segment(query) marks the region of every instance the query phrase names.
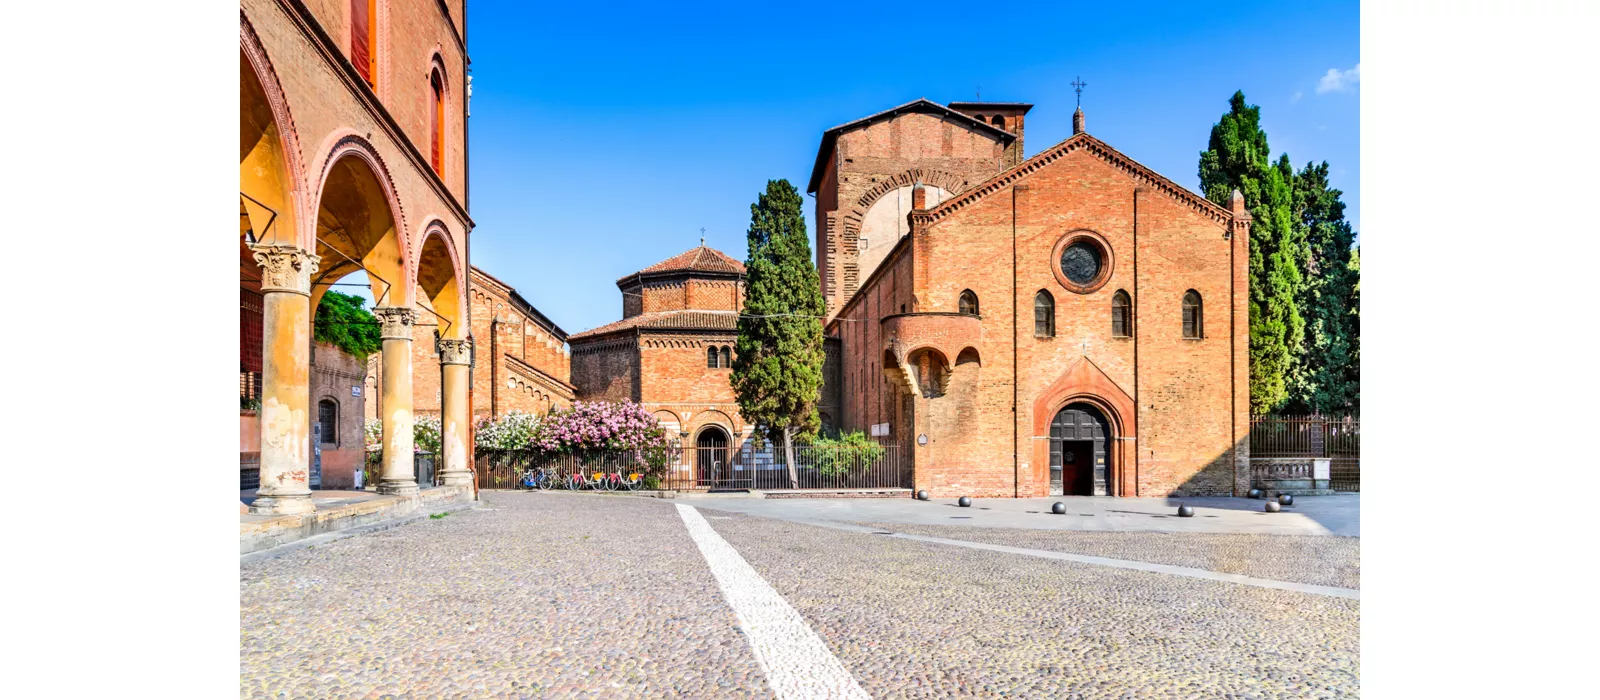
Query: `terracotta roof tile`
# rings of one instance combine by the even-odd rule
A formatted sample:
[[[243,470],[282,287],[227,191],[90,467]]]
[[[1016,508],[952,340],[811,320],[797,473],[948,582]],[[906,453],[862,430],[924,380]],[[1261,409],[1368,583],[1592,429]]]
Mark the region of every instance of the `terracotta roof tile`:
[[[592,337],[630,329],[686,330],[705,330],[732,331],[736,330],[738,313],[733,311],[674,310],[669,311],[645,313],[571,335],[568,339],[570,343]]]
[[[702,245],[642,269],[637,274],[648,274],[685,271],[693,271],[743,274],[745,270],[743,263],[723,253],[702,244]]]

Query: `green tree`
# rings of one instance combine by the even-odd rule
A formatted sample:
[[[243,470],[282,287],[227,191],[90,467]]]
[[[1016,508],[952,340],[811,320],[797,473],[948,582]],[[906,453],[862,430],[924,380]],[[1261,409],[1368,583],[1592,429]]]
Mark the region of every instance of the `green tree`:
[[[1355,304],[1359,281],[1359,262],[1354,248],[1355,232],[1345,217],[1341,191],[1329,186],[1329,164],[1308,164],[1294,177],[1296,225],[1301,231],[1307,251],[1307,265],[1298,305],[1307,322],[1304,349],[1289,385],[1288,411],[1326,414],[1355,413],[1359,411],[1359,315]]]
[[[783,441],[790,482],[797,485],[793,441],[797,435],[813,435],[821,424],[815,407],[822,385],[824,355],[822,317],[825,311],[818,274],[814,266],[799,193],[787,180],[774,180],[751,208],[751,222],[747,232],[746,293],[743,312],[737,323],[736,353],[730,378],[743,419],[761,427],[767,438]]]
[[[1253,413],[1267,413],[1282,407],[1288,397],[1288,382],[1303,342],[1305,324],[1298,305],[1305,252],[1294,219],[1294,172],[1286,154],[1273,164],[1266,135],[1260,126],[1260,107],[1246,104],[1243,92],[1236,92],[1230,100],[1230,109],[1211,130],[1208,149],[1200,154],[1199,171],[1201,191],[1210,201],[1226,207],[1235,188],[1241,192],[1254,219],[1250,239],[1249,263],[1250,287],[1250,400]]]
[[[317,341],[329,343],[363,361],[370,355],[381,350],[380,324],[374,316],[364,308],[364,300],[360,297],[330,290],[325,293],[318,305],[314,319],[314,337]]]

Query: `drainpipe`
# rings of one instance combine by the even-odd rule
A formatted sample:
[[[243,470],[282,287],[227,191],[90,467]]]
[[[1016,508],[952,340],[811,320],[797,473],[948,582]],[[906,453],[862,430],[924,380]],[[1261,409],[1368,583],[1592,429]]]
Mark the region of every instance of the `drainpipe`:
[[[1130,321],[1135,327],[1130,329],[1133,334],[1134,358],[1134,414],[1131,418],[1137,427],[1140,410],[1139,375],[1139,306],[1140,302],[1138,269],[1139,195],[1144,192],[1144,188],[1139,187],[1134,189],[1133,204],[1133,281],[1134,294],[1130,304]],[[1140,485],[1139,455],[1138,446],[1136,442],[1133,448],[1133,458],[1135,470],[1135,498],[1140,496]],[[1119,445],[1125,461],[1127,450],[1125,445]]]
[[[497,313],[492,316],[490,327],[491,355],[491,397],[490,413],[491,417],[498,416],[498,391],[499,387],[498,376],[498,327],[502,322]]]
[[[1020,498],[1020,454],[1017,446],[1020,435],[1017,423],[1019,416],[1017,409],[1019,397],[1018,356],[1019,334],[1017,288],[1017,190],[1023,186],[1018,185],[1012,188],[1012,224],[1011,228],[1012,260],[1012,283],[1013,371],[1011,381],[1013,388],[1013,400],[1012,404],[1014,485],[1014,498]]]

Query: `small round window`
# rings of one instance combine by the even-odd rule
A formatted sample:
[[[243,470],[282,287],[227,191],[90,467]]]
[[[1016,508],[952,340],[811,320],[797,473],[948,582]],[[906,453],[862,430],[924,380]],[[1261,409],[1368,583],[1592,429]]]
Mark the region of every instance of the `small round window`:
[[[1099,274],[1101,267],[1101,256],[1098,247],[1086,241],[1079,241],[1067,247],[1062,254],[1060,263],[1062,272],[1069,280],[1078,285],[1087,285],[1094,281]]]
[[[1058,283],[1068,291],[1079,294],[1087,294],[1097,291],[1109,281],[1115,268],[1115,257],[1109,245],[1100,234],[1086,229],[1079,229],[1062,236],[1053,246],[1050,260],[1053,268],[1052,273]]]

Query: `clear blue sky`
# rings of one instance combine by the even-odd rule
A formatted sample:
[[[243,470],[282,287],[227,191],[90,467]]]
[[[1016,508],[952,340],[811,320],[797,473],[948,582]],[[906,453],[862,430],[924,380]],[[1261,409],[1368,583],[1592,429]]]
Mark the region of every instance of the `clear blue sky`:
[[[1075,75],[1088,83],[1082,98],[1089,132],[1180,184],[1196,190],[1198,155],[1235,89],[1259,106],[1274,154],[1287,152],[1297,166],[1326,159],[1359,230],[1359,83],[1318,92],[1329,70],[1348,71],[1360,64],[1357,2],[1173,3],[822,3],[693,11],[680,4],[532,3],[519,0],[471,0],[468,18],[473,93],[470,125],[472,262],[505,281],[569,333],[621,318],[616,278],[697,245],[704,226],[708,244],[742,260],[750,206],[769,178],[785,178],[804,191],[822,130],[923,96],[938,102],[973,99],[980,84],[983,100],[1032,102],[1026,133],[1027,156],[1069,137]],[[813,199],[806,197],[807,226],[814,238]]]

